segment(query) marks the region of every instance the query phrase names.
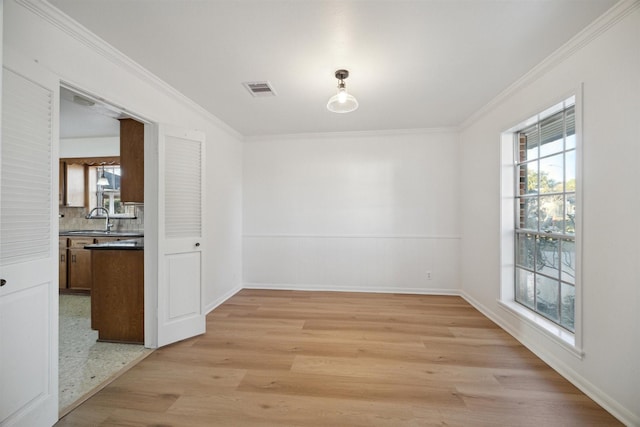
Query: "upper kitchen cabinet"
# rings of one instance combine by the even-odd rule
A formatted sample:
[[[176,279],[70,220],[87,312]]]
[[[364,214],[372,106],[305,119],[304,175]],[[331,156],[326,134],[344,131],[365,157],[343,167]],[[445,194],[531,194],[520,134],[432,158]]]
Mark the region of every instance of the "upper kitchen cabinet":
[[[120,149],[121,185],[120,193],[122,201],[126,203],[144,203],[144,124],[133,119],[120,119]]]

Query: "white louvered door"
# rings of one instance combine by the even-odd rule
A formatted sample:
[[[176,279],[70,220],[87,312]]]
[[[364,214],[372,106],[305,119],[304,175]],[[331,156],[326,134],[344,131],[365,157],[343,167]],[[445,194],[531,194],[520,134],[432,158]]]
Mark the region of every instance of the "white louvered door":
[[[189,131],[163,126],[159,126],[159,139],[159,223],[158,250],[159,257],[158,288],[158,347],[200,334],[205,333],[205,317],[202,306],[203,202],[204,150],[204,133],[196,131]]]
[[[31,62],[21,60],[5,52],[5,64],[2,75],[2,130],[0,168],[0,276],[3,280],[0,290],[0,426],[39,426],[52,425],[58,420],[58,324],[57,225],[57,200],[55,188],[57,181],[57,135],[59,84],[52,75]]]

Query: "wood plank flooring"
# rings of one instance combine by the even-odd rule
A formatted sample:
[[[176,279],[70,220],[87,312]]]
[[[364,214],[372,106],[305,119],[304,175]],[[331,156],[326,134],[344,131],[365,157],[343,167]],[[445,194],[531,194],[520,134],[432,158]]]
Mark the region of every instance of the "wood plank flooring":
[[[158,350],[61,420],[57,426],[612,426],[622,424],[460,297],[382,294],[242,290],[207,316],[207,334]]]

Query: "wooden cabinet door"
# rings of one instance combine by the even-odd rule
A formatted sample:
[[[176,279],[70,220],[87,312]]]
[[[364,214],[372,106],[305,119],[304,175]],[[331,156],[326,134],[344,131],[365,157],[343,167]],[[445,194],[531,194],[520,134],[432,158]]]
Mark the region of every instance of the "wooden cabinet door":
[[[67,238],[60,237],[59,240],[59,288],[63,289],[67,288]]]
[[[120,168],[121,174],[120,181],[121,185],[120,192],[122,202],[140,203],[144,203],[144,124],[132,119],[120,119]]]
[[[68,249],[69,256],[68,273],[68,287],[71,289],[91,289],[91,251],[86,249]]]
[[[78,238],[69,238],[68,261],[68,275],[67,279],[68,283],[68,288],[73,289],[91,289],[91,250],[84,249],[84,245],[93,244],[95,239],[87,237],[80,237]]]

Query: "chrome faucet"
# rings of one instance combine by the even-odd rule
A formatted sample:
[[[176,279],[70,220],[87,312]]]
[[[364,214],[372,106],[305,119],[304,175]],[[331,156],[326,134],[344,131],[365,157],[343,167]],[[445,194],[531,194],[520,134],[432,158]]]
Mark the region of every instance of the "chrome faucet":
[[[93,208],[85,218],[87,219],[91,219],[96,218],[91,215],[98,210],[103,210],[106,216],[105,225],[105,230],[106,232],[110,232],[110,231],[113,226],[113,225],[110,221],[109,211],[104,207],[100,206]]]

